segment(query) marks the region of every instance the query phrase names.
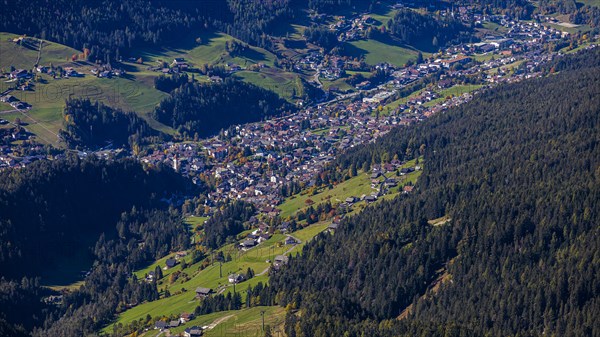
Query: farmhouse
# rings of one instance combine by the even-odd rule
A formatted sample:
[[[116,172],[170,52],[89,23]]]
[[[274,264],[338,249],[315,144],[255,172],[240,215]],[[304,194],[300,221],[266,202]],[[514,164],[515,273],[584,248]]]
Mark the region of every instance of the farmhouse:
[[[408,174],[412,172],[414,172],[414,168],[402,168],[400,171],[400,175],[404,175]]]
[[[296,239],[292,238],[294,237],[288,236],[285,240],[284,242],[286,246],[287,245],[295,244],[297,243]]]
[[[28,77],[28,73],[27,70],[23,69],[17,69],[9,74],[9,78],[12,79],[19,79]]]
[[[377,199],[377,197],[372,195],[368,195],[370,196],[366,196],[365,199],[366,202],[369,203],[375,202]]]
[[[287,264],[289,260],[288,256],[283,255],[280,255],[276,256],[273,263],[273,267],[277,270],[283,265]]]
[[[199,287],[197,288],[196,289],[196,297],[199,298],[205,298],[209,296],[209,295],[213,293],[213,291],[211,288],[207,288]]]
[[[385,184],[386,187],[395,187],[397,186],[397,182],[396,180],[392,178],[387,178],[389,179],[386,179],[384,184]]]
[[[184,58],[175,58],[173,62],[172,63],[173,66],[179,65],[185,63],[186,63]]]
[[[233,284],[234,283],[236,284],[244,281],[245,279],[244,275],[240,274],[232,274],[228,276],[228,281]]]
[[[202,329],[196,326],[194,326],[184,330],[184,336],[187,337],[196,337],[201,336],[203,332]]]
[[[256,240],[250,238],[248,239],[247,239],[241,243],[240,244],[241,247],[245,249],[248,249],[254,247],[256,244]]]
[[[157,321],[155,324],[155,328],[153,329],[157,329],[162,331],[164,329],[168,326],[167,322],[163,321]]]
[[[0,96],[0,101],[3,102],[10,103],[18,101],[19,100],[15,97],[11,95],[6,95],[1,97]]]
[[[181,324],[183,324],[190,321],[191,320],[195,317],[193,313],[185,313],[185,312],[180,315],[180,320]]]

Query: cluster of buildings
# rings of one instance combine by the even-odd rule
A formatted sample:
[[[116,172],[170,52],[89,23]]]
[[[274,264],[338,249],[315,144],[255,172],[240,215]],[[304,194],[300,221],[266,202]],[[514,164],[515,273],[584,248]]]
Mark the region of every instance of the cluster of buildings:
[[[357,40],[364,37],[364,35],[369,26],[373,25],[375,21],[370,15],[366,14],[362,15],[355,15],[350,17],[340,16],[335,17],[336,21],[335,23],[330,25],[330,29],[334,31],[338,34],[338,41],[342,42],[347,41],[352,41]]]
[[[5,94],[5,95],[0,96],[0,102],[6,103],[10,105],[13,109],[18,110],[26,110],[31,108],[31,105],[26,102],[20,100],[16,97],[9,94]]]
[[[375,117],[372,113],[375,103],[354,102],[320,106],[305,109],[294,115],[277,119],[237,126],[234,132],[196,143],[164,144],[140,160],[149,164],[165,163],[196,181],[202,177],[214,179],[216,187],[214,191],[208,194],[207,203],[212,206],[229,199],[243,199],[258,206],[262,212],[271,215],[277,215],[280,211],[275,207],[283,201],[282,186],[294,183],[304,187],[309,187],[315,183],[315,176],[340,153],[359,144],[369,142],[386,133],[401,120],[396,116]]]
[[[193,313],[182,313],[178,319],[162,320],[155,321],[154,330],[164,331],[171,328],[175,328],[185,324],[194,319],[195,317]],[[203,331],[208,328],[205,325],[204,327],[192,326],[193,327],[186,328],[183,333],[183,337],[198,337],[203,335]]]
[[[293,182],[303,187],[309,187],[315,184],[315,178],[336,155],[354,146],[373,141],[397,125],[408,125],[422,120],[451,106],[458,105],[472,99],[473,93],[466,93],[448,98],[440,96],[441,91],[456,84],[454,80],[478,74],[485,87],[496,83],[516,81],[533,76],[536,66],[551,59],[552,55],[544,51],[543,41],[534,42],[535,37],[525,40],[515,37],[510,39],[495,39],[494,54],[498,58],[489,58],[485,61],[475,62],[477,55],[472,51],[473,45],[456,46],[447,50],[438,58],[393,71],[389,79],[376,87],[359,91],[363,96],[362,100],[333,100],[320,105],[306,108],[291,116],[243,125],[236,126],[234,131],[204,141],[162,145],[140,160],[149,163],[164,162],[196,181],[208,177],[215,180],[215,190],[208,194],[207,205],[213,206],[230,199],[241,199],[256,204],[262,213],[274,216],[280,212],[276,207],[285,197],[281,190]],[[424,77],[441,73],[440,80],[433,86],[399,104],[391,111],[384,108],[396,91]],[[511,72],[502,68],[512,64],[517,69]],[[520,53],[501,53],[519,48]],[[536,36],[546,29],[540,26]]]
[[[125,75],[125,70],[118,68],[113,68],[112,66],[108,65],[101,65],[91,69],[90,72],[93,75],[99,78],[105,78],[120,77]]]

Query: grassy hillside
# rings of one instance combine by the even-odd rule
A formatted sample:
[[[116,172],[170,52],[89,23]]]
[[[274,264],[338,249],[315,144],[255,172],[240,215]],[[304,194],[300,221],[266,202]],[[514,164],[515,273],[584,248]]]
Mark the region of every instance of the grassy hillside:
[[[285,316],[285,310],[279,306],[265,307],[258,306],[248,309],[219,312],[197,317],[186,324],[186,325],[175,328],[169,330],[171,334],[176,334],[181,333],[188,327],[196,325],[200,327],[209,325],[211,329],[205,331],[203,335],[209,337],[214,336],[245,336],[249,337],[256,336],[264,336],[264,332],[262,332],[262,319],[261,312],[264,312],[264,316],[265,326],[270,326],[275,328],[275,330],[283,331],[283,324]],[[146,332],[143,337],[155,337],[161,333],[157,330]]]
[[[38,39],[27,39],[33,42],[19,44],[12,41],[22,36],[4,32],[0,32],[0,68],[7,69],[12,65],[16,68],[32,69],[36,62],[40,48]],[[67,59],[74,55],[82,52],[57,43],[55,43],[43,40],[41,49],[42,51],[39,64],[48,64],[52,63],[56,66],[69,63]]]
[[[309,207],[305,202],[309,199],[313,201],[313,208],[319,204],[329,201],[334,205],[345,201],[345,199],[352,196],[357,197],[364,195],[369,195],[376,190],[371,187],[370,173],[359,172],[357,176],[351,178],[337,185],[332,189],[324,189],[313,195],[306,193],[293,196],[289,198],[282,204],[278,208],[282,211],[280,215],[283,218],[291,216],[298,211]],[[386,175],[397,179],[399,187],[409,182],[414,183],[422,171],[416,171],[407,175],[397,177],[394,173],[386,174]],[[397,186],[386,197],[391,198],[395,197],[399,191]],[[415,167],[415,160],[411,160],[400,167]]]
[[[360,57],[364,54],[366,63],[372,65],[384,62],[387,62],[397,66],[403,66],[410,60],[416,60],[418,51],[392,44],[385,43],[374,39],[367,40],[363,40],[353,41],[345,44],[345,54],[354,57]]]
[[[291,100],[293,96],[293,91],[295,88],[295,84],[294,79],[299,75],[286,72],[276,69],[265,68],[260,70],[260,72],[248,71],[242,71],[235,74],[235,77],[239,78],[245,81],[272,91],[276,93],[280,96],[285,99]]]
[[[226,50],[226,43],[234,41],[242,42],[225,33],[213,32],[203,32],[196,35],[190,35],[181,39],[175,46],[171,46],[160,49],[141,51],[139,56],[143,57],[144,61],[150,63],[157,61],[165,61],[169,63],[176,57],[183,57],[189,62],[196,66],[200,66],[204,64],[208,64],[212,65],[217,64],[235,63],[243,67],[261,62],[272,67],[276,56],[264,49],[251,46],[245,51],[238,55],[230,55]]]
[[[8,104],[0,103],[2,118],[14,122],[17,117],[27,124],[26,128],[37,135],[39,141],[59,146],[57,134],[62,125],[62,112],[65,100],[69,98],[89,98],[126,111],[135,111],[155,129],[170,134],[174,133],[173,129],[154,120],[147,114],[168,94],[154,89],[154,78],[161,73],[149,71],[148,67],[157,65],[163,61],[170,64],[175,57],[182,57],[193,66],[200,67],[205,64],[214,65],[227,65],[233,63],[245,68],[259,63],[265,66],[260,72],[242,71],[235,76],[251,83],[276,92],[281,96],[288,99],[292,98],[293,79],[298,75],[274,69],[275,55],[261,48],[251,47],[236,55],[230,55],[226,49],[226,44],[237,40],[227,34],[219,33],[203,33],[198,36],[190,36],[182,38],[177,47],[166,47],[162,49],[139,51],[144,64],[125,62],[124,66],[127,73],[125,77],[108,79],[95,77],[90,72],[94,65],[83,61],[71,62],[69,57],[82,52],[60,44],[44,41],[40,52],[39,45],[30,43],[17,44],[12,42],[18,35],[7,33],[0,33],[0,68],[8,71],[10,67],[32,69],[40,55],[39,65],[71,67],[86,76],[66,79],[56,79],[44,74],[36,73],[35,86],[33,91],[12,91],[12,95],[32,105],[32,109],[26,112],[15,111]],[[2,80],[0,84],[0,92],[12,87],[13,83]],[[196,74],[199,81],[207,81],[206,77]],[[40,41],[35,38],[30,41]]]
[[[232,273],[245,273],[249,267],[253,269],[257,276],[238,285],[235,291],[241,291],[244,297],[248,285],[254,286],[260,282],[264,284],[268,282],[268,276],[266,272],[262,275],[258,275],[266,270],[270,264],[265,260],[272,260],[275,256],[280,254],[301,252],[301,248],[312,238],[327,227],[328,223],[319,223],[293,233],[294,237],[303,242],[295,246],[283,245],[282,241],[286,238],[284,234],[275,234],[271,239],[248,251],[242,253],[232,244],[227,245],[220,249],[225,255],[231,254],[232,261],[223,263],[221,267],[222,276],[220,276],[219,264],[210,265],[202,270],[198,270],[202,262],[191,265],[183,271],[190,277],[186,280],[182,275],[174,284],[168,284],[169,277],[173,272],[182,270],[179,265],[171,269],[162,271],[164,276],[158,285],[160,292],[169,289],[170,297],[151,302],[147,302],[128,310],[121,314],[115,324],[121,323],[126,324],[132,321],[144,318],[149,314],[153,317],[193,311],[199,302],[195,297],[195,288],[200,287],[209,287],[216,291],[226,293],[233,291],[233,287],[227,281],[228,275]],[[157,261],[143,270],[136,271],[137,278],[143,278],[146,273],[158,266],[164,267],[166,259],[172,256],[172,254]],[[112,327],[108,326],[105,331],[112,331]],[[189,262],[191,257],[183,258]]]
[[[124,77],[108,79],[95,77],[90,72],[93,65],[86,62],[72,62],[68,60],[74,54],[81,54],[81,52],[60,44],[43,41],[41,50],[28,42],[25,47],[12,42],[18,35],[6,33],[0,33],[0,67],[6,71],[12,67],[32,70],[39,56],[39,64],[46,66],[72,67],[85,77],[57,78],[55,79],[48,75],[35,72],[34,86],[33,91],[13,90],[10,94],[28,103],[32,106],[31,110],[20,112],[15,110],[7,104],[0,102],[0,111],[4,111],[1,117],[12,122],[19,117],[23,123],[27,123],[26,128],[37,135],[38,141],[59,146],[57,134],[62,125],[62,112],[65,100],[71,98],[87,98],[103,102],[108,105],[128,111],[135,111],[155,128],[166,133],[172,133],[173,130],[151,119],[148,114],[154,107],[166,94],[153,88],[153,78],[158,73],[150,73],[133,67],[131,73]],[[13,87],[13,83],[4,78],[0,83],[0,92]]]

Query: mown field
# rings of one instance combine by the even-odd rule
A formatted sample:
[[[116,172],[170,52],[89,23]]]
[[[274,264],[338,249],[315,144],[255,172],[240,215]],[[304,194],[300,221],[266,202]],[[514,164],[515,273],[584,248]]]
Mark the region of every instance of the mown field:
[[[359,40],[346,43],[345,47],[346,55],[353,57],[358,57],[365,56],[365,62],[370,65],[375,65],[379,63],[386,62],[401,67],[411,60],[416,60],[418,51],[413,49],[392,44],[385,43],[374,39],[370,39],[368,40]]]
[[[39,43],[29,44],[27,43],[23,45],[13,42],[13,39],[19,38],[19,35],[4,32],[0,32],[0,69],[8,70],[11,65],[18,69],[32,69],[36,63],[38,55],[39,47]],[[82,52],[72,48],[56,43],[51,42],[44,40],[42,44],[42,51],[40,59],[40,64],[48,64],[52,63],[56,66],[63,65],[71,63],[69,58],[74,54],[79,54]]]

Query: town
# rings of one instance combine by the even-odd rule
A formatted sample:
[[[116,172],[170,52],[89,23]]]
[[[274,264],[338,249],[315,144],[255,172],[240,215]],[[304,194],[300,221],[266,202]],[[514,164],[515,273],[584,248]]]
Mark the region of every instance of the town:
[[[305,188],[313,186],[318,173],[339,154],[357,145],[372,142],[396,126],[404,126],[421,121],[452,106],[467,102],[480,91],[501,83],[513,82],[537,76],[539,65],[561,55],[557,48],[551,49],[548,45],[561,46],[567,43],[570,35],[545,24],[550,18],[540,17],[537,22],[521,22],[505,16],[481,16],[461,7],[455,12],[447,8],[443,15],[459,15],[464,22],[491,22],[504,28],[505,34],[498,31],[479,42],[452,46],[418,62],[399,67],[384,62],[375,66],[387,75],[384,79],[377,81],[366,79],[356,84],[354,90],[343,92],[334,87],[326,91],[325,97],[314,105],[303,107],[294,115],[243,125],[237,125],[212,138],[196,141],[172,142],[153,145],[146,155],[140,156],[139,160],[150,165],[165,164],[196,182],[212,181],[215,189],[208,194],[206,205],[210,210],[228,200],[241,199],[255,204],[262,213],[274,216],[280,212],[276,207],[286,198],[285,191],[291,184]],[[316,51],[299,60],[293,66],[294,70],[313,69],[317,83],[319,78],[335,80],[347,69],[361,67],[361,63]],[[9,143],[0,147],[0,169],[22,167],[36,160],[47,158],[60,158],[63,154],[45,155],[46,150],[33,142],[27,151],[18,150]],[[349,18],[336,17],[336,23],[330,27],[342,41],[356,39],[373,21],[367,13]],[[185,71],[189,64],[182,58],[177,58],[171,63],[148,69],[165,73]],[[16,69],[3,76],[30,86],[32,74],[22,69]],[[101,77],[122,76],[122,70],[104,66],[92,68],[91,75]],[[25,113],[30,106],[5,92],[0,100]],[[2,135],[6,139],[26,141],[31,137],[25,126],[18,126],[17,131]],[[38,72],[56,72],[55,77],[84,76],[71,69],[55,69],[39,66]],[[123,149],[109,150],[98,152],[102,157],[112,153],[124,154]],[[239,66],[231,64],[231,71],[239,70]],[[322,16],[312,20],[324,20]]]

